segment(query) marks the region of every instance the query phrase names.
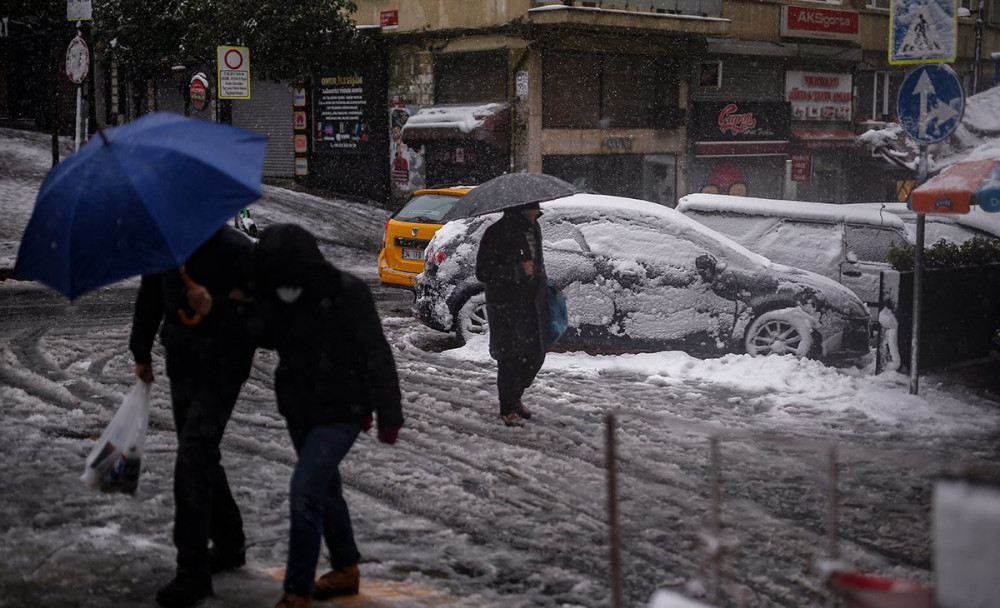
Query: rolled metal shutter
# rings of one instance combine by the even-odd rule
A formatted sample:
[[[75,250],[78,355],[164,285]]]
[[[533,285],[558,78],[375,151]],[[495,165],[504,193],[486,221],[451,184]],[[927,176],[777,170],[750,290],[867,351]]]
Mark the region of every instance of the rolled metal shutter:
[[[293,137],[292,90],[289,84],[265,80],[251,79],[251,100],[234,100],[232,106],[232,121],[233,125],[264,135],[268,138],[263,170],[263,175],[267,177],[290,178],[294,177],[294,144]]]

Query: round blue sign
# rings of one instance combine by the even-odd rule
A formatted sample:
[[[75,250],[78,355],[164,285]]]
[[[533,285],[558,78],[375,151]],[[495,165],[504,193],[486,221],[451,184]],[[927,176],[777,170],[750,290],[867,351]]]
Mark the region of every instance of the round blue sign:
[[[960,122],[964,112],[965,98],[961,83],[957,75],[949,66],[941,64],[932,64],[918,67],[909,73],[901,84],[897,99],[897,112],[901,126],[912,138],[923,144],[935,143],[944,139],[952,133]]]

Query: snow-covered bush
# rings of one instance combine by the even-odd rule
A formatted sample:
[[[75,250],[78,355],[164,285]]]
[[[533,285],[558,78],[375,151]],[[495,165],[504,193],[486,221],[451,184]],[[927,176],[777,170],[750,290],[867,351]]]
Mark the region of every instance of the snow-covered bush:
[[[924,263],[926,268],[949,268],[975,266],[1000,263],[1000,240],[981,236],[977,236],[959,245],[942,238],[930,246],[925,246],[924,255]],[[909,244],[898,245],[894,242],[889,245],[888,260],[895,271],[912,271],[914,267],[914,246]]]

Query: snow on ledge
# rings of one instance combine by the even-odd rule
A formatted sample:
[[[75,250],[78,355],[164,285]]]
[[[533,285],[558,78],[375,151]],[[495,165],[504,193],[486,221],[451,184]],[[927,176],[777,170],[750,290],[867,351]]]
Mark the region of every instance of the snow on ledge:
[[[484,126],[486,119],[499,113],[508,107],[506,103],[489,103],[473,105],[447,104],[422,108],[410,117],[402,129],[409,130],[437,128],[457,129],[464,133],[471,133],[474,129]]]

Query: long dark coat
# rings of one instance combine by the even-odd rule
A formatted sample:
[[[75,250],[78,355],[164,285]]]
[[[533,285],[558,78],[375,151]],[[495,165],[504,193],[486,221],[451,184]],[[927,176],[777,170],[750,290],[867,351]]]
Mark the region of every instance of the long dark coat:
[[[301,427],[348,422],[362,422],[375,411],[379,428],[399,428],[403,423],[399,382],[391,347],[386,340],[371,292],[361,279],[339,270],[325,260],[311,234],[296,225],[282,224],[265,228],[257,247],[256,260],[258,272],[255,298],[260,315],[253,327],[263,347],[276,349],[280,358],[275,374],[275,389],[279,411],[291,426]],[[275,296],[275,287],[300,286],[303,292],[293,304],[284,303]]]
[[[185,285],[178,270],[172,270],[142,277],[136,301],[129,347],[137,363],[150,363],[152,348],[158,328],[166,353],[167,374],[172,380],[203,376],[213,383],[220,374],[231,376],[238,385],[246,380],[256,346],[246,330],[253,311],[246,301],[230,297],[236,289],[249,294],[253,271],[253,241],[231,227],[224,227],[197,250],[186,263],[185,268],[192,280],[208,289],[213,299],[212,311],[195,326],[181,324],[177,311],[182,311],[190,317],[195,315],[187,303]]]
[[[486,303],[490,342],[490,355],[497,360],[536,354],[544,355],[543,332],[548,323],[546,276],[542,251],[542,234],[537,222],[529,222],[518,210],[507,210],[499,220],[487,228],[480,244],[476,265],[476,277],[486,285]],[[522,261],[534,260],[534,273],[530,278],[524,274]],[[533,258],[525,233],[531,231],[537,244]]]

